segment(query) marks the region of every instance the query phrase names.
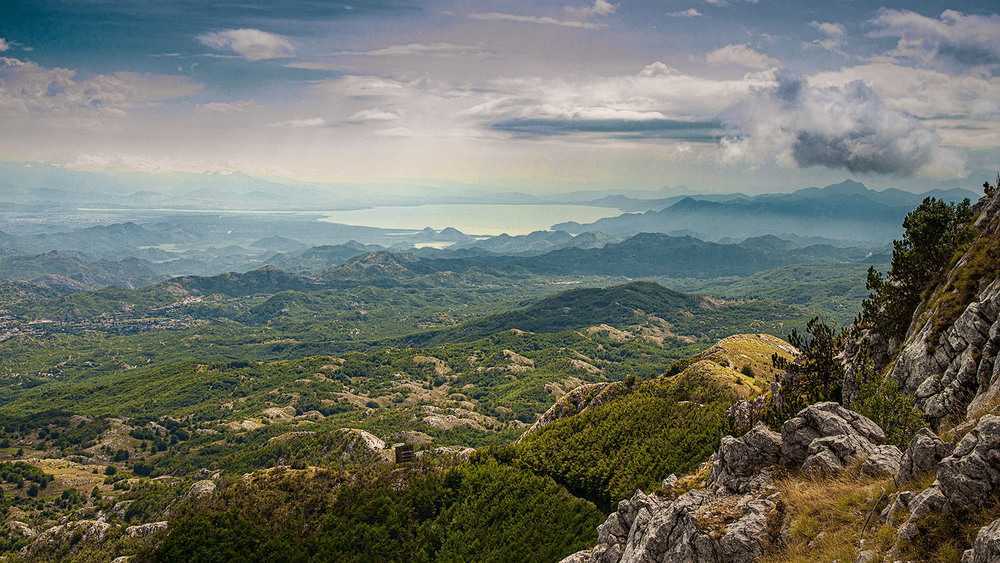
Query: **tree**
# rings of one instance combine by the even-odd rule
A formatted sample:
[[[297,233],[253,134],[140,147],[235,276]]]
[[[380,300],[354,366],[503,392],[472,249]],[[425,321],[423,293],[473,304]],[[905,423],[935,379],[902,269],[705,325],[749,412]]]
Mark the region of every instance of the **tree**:
[[[888,274],[884,277],[872,267],[868,272],[866,287],[871,293],[863,303],[859,324],[881,334],[889,339],[902,339],[905,335],[913,315],[920,303],[924,293],[949,267],[956,252],[964,250],[974,238],[972,223],[973,215],[968,198],[957,204],[926,197],[917,208],[907,215],[902,224],[904,231],[903,239],[893,241],[892,261]]]
[[[806,325],[807,336],[803,336],[794,328],[788,336],[788,342],[800,350],[800,354],[792,362],[774,353],[771,364],[792,374],[792,385],[791,394],[800,394],[817,395],[826,400],[839,400],[844,374],[843,366],[837,357],[842,349],[842,339],[836,329],[822,321],[819,317],[813,317]]]

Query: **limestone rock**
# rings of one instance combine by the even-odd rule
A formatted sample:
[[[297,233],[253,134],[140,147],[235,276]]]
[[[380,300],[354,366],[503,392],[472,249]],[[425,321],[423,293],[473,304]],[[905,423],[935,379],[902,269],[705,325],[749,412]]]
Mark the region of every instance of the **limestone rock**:
[[[909,504],[916,494],[911,491],[901,491],[891,497],[892,499],[880,514],[879,521],[883,524],[888,524],[894,526],[903,519],[897,517],[901,514],[909,511]]]
[[[581,385],[567,392],[558,399],[555,404],[544,413],[518,439],[518,443],[529,435],[558,420],[581,413],[591,408],[602,405],[628,392],[629,388],[621,382],[600,383]]]
[[[783,424],[781,436],[782,440],[781,451],[782,462],[789,466],[800,467],[808,456],[811,445],[814,439],[843,435],[856,436],[875,446],[885,444],[885,435],[881,428],[868,418],[847,409],[834,402],[825,402],[808,406]],[[828,443],[829,447],[840,447],[844,444],[835,446]]]
[[[702,563],[749,563],[760,558],[773,541],[768,526],[768,519],[777,509],[777,494],[769,491],[760,495],[734,495],[722,486],[717,493],[706,489],[690,491],[670,503],[638,491],[632,499],[620,502],[618,511],[610,516],[598,529],[598,544],[592,553],[589,563],[691,562]]]
[[[101,518],[97,520],[80,520],[54,526],[36,536],[33,542],[22,552],[28,560],[35,559],[41,553],[54,551],[69,546],[77,541],[94,542],[102,542],[111,526]],[[78,539],[73,539],[76,534]]]
[[[192,497],[198,498],[204,496],[214,493],[216,489],[215,483],[210,480],[201,480],[192,484],[189,493]]]
[[[993,563],[1000,560],[1000,519],[994,521],[990,524],[980,529],[974,542],[972,549],[966,550],[962,558],[962,563]]]
[[[916,406],[924,411],[934,426],[938,426],[951,414],[964,415],[1000,396],[1000,364],[996,360],[1000,347],[1000,279],[996,279],[977,295],[952,325],[945,328],[934,338],[935,325],[933,315],[925,315],[919,329],[908,335],[906,342],[890,372],[899,384],[901,390],[916,397]]]
[[[749,492],[749,479],[762,468],[779,463],[781,448],[781,436],[762,423],[758,423],[754,428],[739,439],[728,436],[723,438],[711,469],[708,481],[709,487],[725,487],[733,493],[742,493]]]
[[[936,471],[940,462],[949,452],[949,446],[928,428],[921,428],[911,440],[901,460],[899,470],[896,476],[897,485],[903,485],[922,473]]]
[[[942,492],[952,504],[965,508],[978,507],[1000,489],[1000,417],[985,414],[980,420],[976,427],[971,431],[958,443],[953,454],[941,461],[937,474]]]
[[[130,537],[137,538],[143,538],[151,536],[165,529],[169,526],[167,521],[159,521],[140,525],[130,526],[125,529],[125,534]]]
[[[843,470],[851,462],[870,456],[878,452],[877,447],[866,439],[856,434],[843,434],[816,438],[810,443],[806,458],[802,464],[802,472],[821,475],[831,475]]]
[[[566,557],[558,563],[585,563],[589,560],[590,556],[590,550],[581,550]]]
[[[883,445],[877,447],[877,451],[869,456],[863,463],[860,469],[863,474],[875,477],[896,476],[899,471],[903,454],[895,445]]]
[[[386,446],[385,442],[373,435],[363,430],[350,428],[342,428],[337,430],[346,437],[347,441],[341,456],[344,460],[364,461],[365,460],[379,460],[383,459],[383,454],[386,450]]]
[[[287,406],[285,407],[272,407],[263,410],[261,414],[267,418],[277,420],[288,420],[294,418],[296,414],[296,410],[294,406]]]

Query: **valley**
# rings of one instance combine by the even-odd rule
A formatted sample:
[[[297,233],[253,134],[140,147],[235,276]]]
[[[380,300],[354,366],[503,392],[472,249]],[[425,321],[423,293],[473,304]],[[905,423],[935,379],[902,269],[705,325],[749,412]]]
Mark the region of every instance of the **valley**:
[[[705,488],[710,455],[759,419],[778,424],[815,400],[833,398],[799,384],[784,368],[812,350],[795,335],[815,332],[817,319],[841,328],[862,319],[872,292],[868,270],[885,271],[896,258],[888,241],[846,242],[820,237],[769,234],[711,242],[690,236],[652,232],[616,236],[548,231],[475,238],[453,229],[387,232],[332,225],[307,233],[300,215],[243,224],[239,237],[230,239],[238,213],[218,221],[118,223],[69,231],[9,235],[2,241],[0,319],[0,456],[4,464],[2,556],[9,560],[253,560],[280,551],[287,560],[488,560],[561,559],[578,550],[612,550],[597,526],[640,489],[665,502]],[[396,463],[393,450],[405,444],[415,450],[415,461]],[[346,229],[344,243],[326,229]],[[517,537],[518,552],[505,551]]]

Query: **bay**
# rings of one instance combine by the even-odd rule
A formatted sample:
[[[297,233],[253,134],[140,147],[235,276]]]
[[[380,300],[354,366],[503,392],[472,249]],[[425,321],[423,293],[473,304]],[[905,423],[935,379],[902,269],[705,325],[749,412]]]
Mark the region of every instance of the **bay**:
[[[547,230],[554,224],[570,221],[589,223],[605,217],[621,215],[620,209],[575,205],[525,204],[434,204],[414,206],[383,206],[354,210],[326,212],[321,220],[335,223],[391,229],[419,230],[428,227],[438,231],[451,227],[469,235],[494,236],[506,233],[512,236],[521,235],[540,230]]]

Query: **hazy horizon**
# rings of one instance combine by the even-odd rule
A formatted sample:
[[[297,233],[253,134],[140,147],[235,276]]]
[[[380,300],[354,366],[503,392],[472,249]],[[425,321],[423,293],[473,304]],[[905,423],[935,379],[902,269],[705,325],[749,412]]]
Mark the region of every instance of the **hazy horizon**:
[[[480,193],[657,190],[665,186],[684,186],[701,193],[786,191],[854,179],[876,189],[974,188],[994,178],[1000,154],[1000,17],[992,3],[971,1],[808,3],[773,0],[696,0],[689,2],[574,0],[535,2],[368,0],[347,5],[306,1],[149,4],[141,1],[15,0],[6,4],[0,32],[0,161],[45,163],[76,170],[167,172],[245,172],[254,176],[393,190],[413,183]]]

